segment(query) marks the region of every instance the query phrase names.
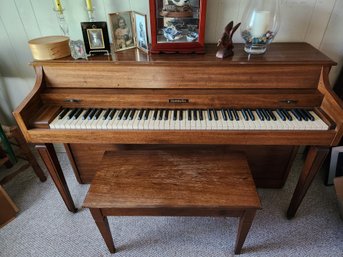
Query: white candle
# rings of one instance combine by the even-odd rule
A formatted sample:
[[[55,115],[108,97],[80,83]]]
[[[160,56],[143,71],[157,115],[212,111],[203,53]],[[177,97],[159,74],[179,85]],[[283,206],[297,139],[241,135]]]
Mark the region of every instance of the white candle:
[[[270,16],[270,12],[268,11],[256,11],[252,17],[252,24],[251,33],[253,37],[260,37],[264,35],[267,32],[269,23]]]

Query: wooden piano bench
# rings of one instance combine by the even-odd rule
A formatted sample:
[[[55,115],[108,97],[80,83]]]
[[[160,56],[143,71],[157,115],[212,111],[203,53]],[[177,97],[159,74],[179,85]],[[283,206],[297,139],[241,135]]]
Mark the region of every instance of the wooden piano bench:
[[[114,254],[115,248],[109,226],[107,216],[219,216],[240,217],[238,232],[235,247],[235,254],[239,254],[251,225],[257,209],[261,208],[260,202],[246,158],[243,154],[235,152],[225,154],[212,151],[158,150],[144,151],[129,150],[118,152],[106,152],[103,158],[102,168],[98,171],[91,184],[83,205],[89,209],[99,229],[110,252]]]

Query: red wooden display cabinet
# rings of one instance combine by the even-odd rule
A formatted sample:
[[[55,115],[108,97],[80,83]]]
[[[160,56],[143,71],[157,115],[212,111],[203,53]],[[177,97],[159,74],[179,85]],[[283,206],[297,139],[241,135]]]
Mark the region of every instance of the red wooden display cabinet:
[[[150,10],[151,36],[152,41],[151,52],[154,53],[205,53],[204,44],[206,11],[206,0],[150,0]]]

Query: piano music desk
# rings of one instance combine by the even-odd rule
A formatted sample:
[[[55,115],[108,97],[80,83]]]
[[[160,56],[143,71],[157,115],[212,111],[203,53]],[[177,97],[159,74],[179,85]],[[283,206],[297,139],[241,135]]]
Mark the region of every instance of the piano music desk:
[[[249,168],[246,157],[241,152],[219,153],[215,151],[191,151],[178,149],[178,150],[127,151],[117,152],[106,152],[103,159],[103,164],[92,182],[83,206],[89,208],[111,254],[115,252],[115,248],[106,216],[221,216],[240,217],[239,225],[235,248],[235,254],[239,254],[253,220],[256,210],[261,208],[260,201]]]

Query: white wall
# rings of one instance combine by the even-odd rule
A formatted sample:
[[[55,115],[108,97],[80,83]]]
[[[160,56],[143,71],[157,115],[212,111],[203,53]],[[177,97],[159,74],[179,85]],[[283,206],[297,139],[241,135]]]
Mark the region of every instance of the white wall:
[[[52,10],[53,6],[53,0],[0,0],[0,7],[0,96],[0,109],[0,120],[4,118],[11,119],[10,111],[14,109],[28,93],[33,86],[34,80],[33,70],[28,64],[31,60],[31,54],[27,42],[28,40],[36,37],[61,34],[55,14]],[[305,41],[320,49],[341,66],[343,61],[343,35],[342,31],[343,19],[343,0],[281,0],[282,22],[280,30],[275,41]],[[206,42],[216,42],[226,24],[231,20],[239,22],[245,5],[248,0],[208,0],[206,30]],[[95,14],[96,20],[107,20],[107,13],[133,10],[148,14],[149,10],[148,0],[93,0],[93,4],[96,10]],[[82,39],[80,22],[85,21],[87,17],[84,5],[84,0],[61,0],[69,26],[70,36],[73,40]],[[330,78],[334,81],[339,70],[335,68]],[[234,38],[236,42],[242,42],[238,32]]]

